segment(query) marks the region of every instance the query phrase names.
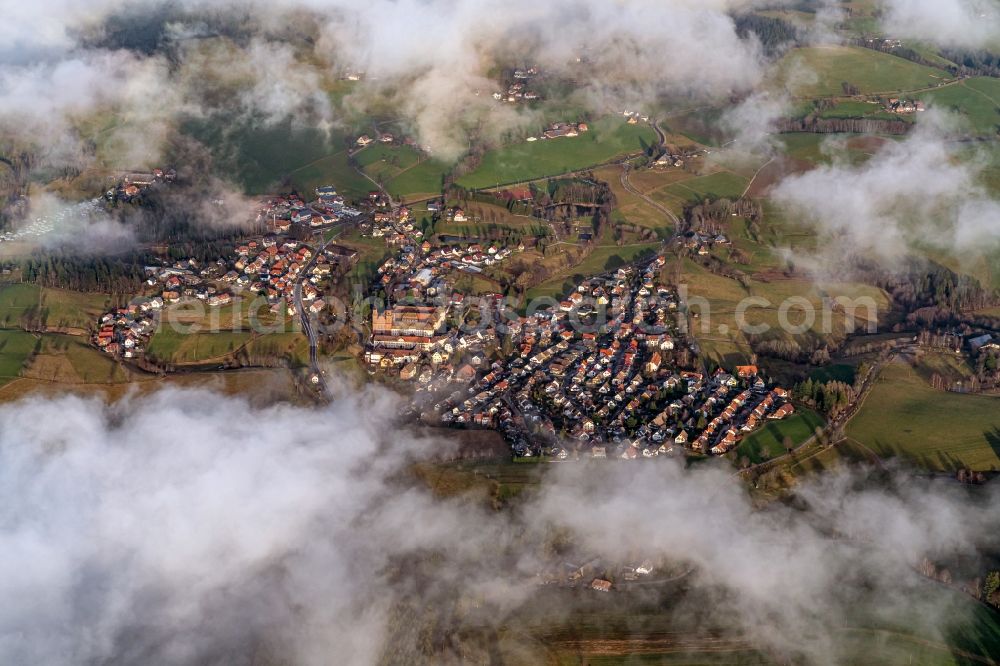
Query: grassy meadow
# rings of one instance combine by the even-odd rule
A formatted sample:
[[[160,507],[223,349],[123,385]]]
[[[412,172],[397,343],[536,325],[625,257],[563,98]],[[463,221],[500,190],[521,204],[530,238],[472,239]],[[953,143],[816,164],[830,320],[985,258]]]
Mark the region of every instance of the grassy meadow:
[[[958,115],[966,124],[973,134],[981,136],[996,136],[1000,130],[1000,80],[986,77],[977,77],[964,80],[952,85],[918,95],[928,106],[952,112]]]
[[[963,466],[978,470],[1000,469],[1000,397],[951,393],[932,389],[916,370],[902,360],[898,360],[885,369],[861,410],[848,424],[847,436],[865,445],[883,458],[900,457],[929,470],[951,470]]]
[[[743,439],[736,449],[737,456],[746,458],[752,463],[764,462],[786,453],[784,441],[787,436],[796,447],[812,437],[816,428],[823,426],[824,419],[814,411],[799,407],[794,415],[779,421],[770,421],[762,428],[752,433]]]
[[[295,317],[278,316],[270,312],[269,308],[251,298],[242,298],[225,307],[211,308],[198,301],[182,302],[164,309],[158,329],[150,339],[148,353],[152,358],[177,364],[197,364],[229,361],[238,352],[288,357],[298,362],[309,353],[306,338],[298,332],[298,321]]]
[[[382,144],[374,144],[356,153],[355,158],[359,166],[369,177],[383,185],[393,196],[406,199],[421,199],[437,195],[441,190],[445,174],[450,170],[451,166],[443,161],[428,157],[412,146],[390,146]]]
[[[816,46],[796,49],[789,52],[778,65],[774,83],[787,88],[797,97],[815,98],[839,96],[844,94],[842,83],[848,83],[855,87],[863,94],[886,93],[921,90],[938,86],[950,79],[950,74],[942,70],[917,64],[898,57],[859,47],[837,46]]]
[[[619,116],[608,116],[590,124],[590,130],[578,136],[518,143],[487,151],[478,167],[472,172],[457,179],[458,184],[470,188],[486,188],[501,184],[531,180],[582,169],[611,160],[621,155],[640,152],[657,140],[654,131],[646,124],[629,125]]]

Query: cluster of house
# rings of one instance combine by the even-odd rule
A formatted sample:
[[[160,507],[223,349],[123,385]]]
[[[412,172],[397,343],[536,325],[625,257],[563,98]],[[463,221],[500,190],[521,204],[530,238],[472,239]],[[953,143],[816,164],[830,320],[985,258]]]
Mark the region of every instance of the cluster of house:
[[[158,183],[170,183],[176,181],[177,175],[175,170],[171,168],[165,170],[161,168],[154,168],[151,172],[131,173],[124,176],[121,181],[105,193],[105,197],[110,201],[130,201],[152,186]]]
[[[384,238],[387,245],[404,247],[421,241],[423,237],[423,232],[415,227],[408,208],[403,206],[395,210],[385,210],[374,213],[372,220],[371,234],[372,238]]]
[[[295,290],[296,284],[301,284],[301,296],[302,306],[315,315],[326,307],[319,284],[330,276],[338,260],[330,254],[329,249],[316,255],[313,248],[297,241],[267,236],[259,243],[252,241],[237,248],[237,255],[231,270],[222,277],[224,281],[248,288],[251,293],[265,295],[273,313],[280,313],[283,307],[289,317],[298,314]]]
[[[713,234],[707,234],[694,231],[689,231],[678,238],[676,242],[689,250],[695,251],[699,255],[709,255],[712,249],[718,246],[727,246],[731,245],[731,241],[726,235],[721,233]]]
[[[400,139],[393,134],[388,132],[380,132],[374,137],[364,133],[355,139],[355,144],[360,147],[365,147],[375,143],[380,143],[388,145],[400,144],[413,147],[417,146],[416,141],[411,137],[404,137]],[[420,148],[426,152],[426,147]]]
[[[504,90],[494,92],[492,96],[495,100],[506,103],[528,102],[540,99],[538,94],[527,87],[529,82],[538,74],[537,68],[533,67],[525,68],[515,69],[513,73],[513,80],[509,82]]]
[[[870,37],[865,39],[866,45],[870,48],[878,48],[878,47],[890,49],[902,47],[902,41],[898,39],[875,37]]]
[[[582,133],[586,132],[590,129],[587,124],[583,122],[557,122],[552,124],[542,132],[541,139],[553,139],[563,137],[575,137]],[[531,136],[526,139],[531,142],[538,140],[539,137]]]
[[[712,393],[705,401],[700,410],[700,418],[712,417],[700,434],[691,442],[691,448],[697,452],[710,452],[717,455],[724,454],[736,446],[744,433],[752,432],[763,424],[765,419],[780,420],[794,413],[794,407],[789,401],[788,391],[777,386],[769,391],[763,380],[757,376],[758,371],[755,366],[736,366],[736,377],[721,370],[717,371],[711,383]],[[751,383],[753,387],[741,391],[730,399],[729,395],[740,387],[740,380]],[[681,429],[674,442],[685,444],[688,440],[687,431]],[[682,406],[671,403],[667,411],[680,410]],[[722,405],[726,405],[719,412],[715,409]]]
[[[537,573],[536,580],[539,585],[557,585],[567,587],[584,587],[601,592],[610,592],[614,586],[613,580],[631,582],[648,578],[658,570],[656,565],[650,558],[621,564],[607,565],[599,558],[591,558],[582,565],[571,561],[563,561]]]
[[[133,303],[121,308],[116,308],[103,314],[100,319],[98,329],[93,338],[94,344],[107,353],[129,359],[137,357],[144,353],[150,337],[157,327],[156,315],[164,305],[161,297],[156,296],[138,303]]]
[[[413,223],[408,208],[401,207],[374,213],[371,236],[384,238],[388,246],[399,248],[376,269],[376,284],[386,293],[389,306],[372,312],[371,335],[366,346],[365,360],[374,367],[398,369],[403,380],[417,379],[425,386],[434,374],[451,376],[455,370],[445,362],[454,352],[481,346],[485,340],[496,340],[496,334],[489,326],[483,326],[472,336],[462,336],[455,326],[446,326],[446,318],[460,323],[466,303],[465,295],[454,290],[455,278],[460,274],[479,274],[507,259],[517,250],[495,242],[483,243],[473,241],[432,244]],[[451,207],[445,213],[450,220],[464,221],[469,219],[461,208]],[[443,204],[436,200],[428,203],[428,211],[442,213]],[[475,358],[476,365],[484,359],[481,354]]]
[[[522,81],[515,81],[508,86],[505,92],[498,91],[493,93],[493,98],[498,101],[509,103],[516,103],[522,101],[532,101],[540,99],[539,95],[535,92],[526,88],[526,83]]]
[[[475,221],[475,218],[470,217],[465,210],[457,206],[445,208],[443,212],[446,220],[450,222],[462,223],[471,221]]]
[[[204,265],[192,258],[145,268],[147,286],[153,295],[124,308],[115,309],[101,316],[95,342],[103,351],[132,359],[142,353],[157,325],[157,316],[164,307],[188,299],[203,301],[210,309],[232,305],[235,295],[245,292],[266,297],[272,313],[296,316],[301,307],[311,314],[323,313],[328,306],[323,298],[327,280],[339,264],[350,265],[357,257],[357,251],[331,242],[318,249],[287,234],[296,213],[308,210],[312,216],[328,208],[336,209],[339,215],[350,215],[332,187],[317,188],[317,200],[307,205],[295,194],[269,199],[264,210],[269,222],[269,231],[261,236],[250,238],[236,247],[233,254]]]
[[[886,110],[898,114],[911,114],[917,112],[922,112],[926,109],[923,101],[913,100],[908,100],[896,98],[891,98],[886,101],[885,106]]]
[[[397,255],[386,260],[378,269],[378,278],[383,286],[392,293],[395,300],[431,297],[449,293],[450,285],[449,279],[455,271],[474,274],[482,273],[485,268],[497,265],[510,257],[514,250],[496,243],[486,245],[478,243],[432,246],[426,239],[418,246],[405,245]]]
[[[649,117],[640,113],[641,112],[625,109],[622,113],[623,117],[625,117],[628,124],[637,124],[640,122],[649,122]]]
[[[720,370],[706,378],[701,372],[679,369],[676,356],[683,342],[676,325],[677,295],[656,279],[666,259],[660,255],[641,270],[625,266],[614,273],[585,281],[555,306],[524,316],[505,310],[497,298],[497,315],[489,326],[462,335],[447,329],[447,306],[402,306],[372,315],[373,336],[366,358],[371,363],[403,365],[402,378],[416,378],[439,398],[433,409],[441,423],[497,429],[508,438],[516,455],[528,456],[547,451],[561,460],[573,456],[637,458],[670,453],[676,444],[706,453],[723,454],[769,418],[782,419],[793,412],[786,390],[769,387],[754,366],[741,367],[733,374]],[[452,297],[451,307],[461,304],[460,294]],[[500,349],[499,341],[506,340],[507,354]]]
[[[315,189],[316,199],[307,203],[304,198],[295,193],[271,197],[262,201],[258,214],[258,221],[265,222],[270,232],[277,234],[288,233],[294,225],[311,228],[317,228],[335,224],[344,219],[356,218],[361,215],[362,211],[346,204],[343,196],[339,195],[333,186],[322,186]]]

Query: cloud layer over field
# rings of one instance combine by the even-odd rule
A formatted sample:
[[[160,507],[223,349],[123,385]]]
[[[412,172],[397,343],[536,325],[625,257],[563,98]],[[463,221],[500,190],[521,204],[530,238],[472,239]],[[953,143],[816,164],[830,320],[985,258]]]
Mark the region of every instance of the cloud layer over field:
[[[1000,203],[985,190],[979,179],[984,163],[974,155],[975,147],[956,142],[950,129],[953,119],[929,113],[908,137],[900,141],[884,141],[869,160],[859,165],[852,164],[844,157],[810,171],[784,179],[771,193],[773,199],[789,209],[794,216],[814,225],[820,232],[823,263],[827,266],[843,266],[843,257],[860,253],[893,263],[901,259],[917,247],[929,247],[960,255],[976,255],[1000,247]]]
[[[154,162],[176,118],[224,109],[252,116],[256,122],[272,122],[291,117],[311,126],[330,127],[340,122],[324,90],[348,68],[365,71],[369,82],[346,98],[348,110],[377,105],[412,125],[420,141],[442,156],[453,157],[466,150],[470,136],[489,139],[540,122],[533,113],[497,104],[490,95],[497,86],[493,67],[534,65],[570,81],[571,102],[600,111],[634,107],[665,94],[692,94],[699,98],[723,96],[749,88],[761,79],[764,61],[754,41],[738,39],[729,11],[753,5],[752,0],[589,2],[416,1],[290,0],[279,3],[225,3],[185,0],[165,5],[107,0],[95,4],[58,0],[19,6],[0,28],[0,65],[0,130],[37,150],[48,164],[80,168],[95,158],[130,169]],[[118,122],[88,127],[89,116],[113,113]]]
[[[996,497],[977,508],[967,505],[958,487],[945,490],[905,479],[877,490],[860,488],[857,477],[842,475],[801,487],[798,506],[756,510],[723,466],[688,470],[669,462],[593,466],[565,465],[551,471],[538,494],[513,510],[497,514],[473,499],[438,500],[400,476],[411,457],[448,450],[445,442],[418,439],[386,428],[385,417],[400,408],[387,394],[371,389],[317,411],[284,406],[254,409],[238,399],[197,391],[163,391],[111,407],[76,398],[34,399],[0,407],[0,597],[19,601],[0,608],[0,661],[7,663],[232,663],[247,660],[367,664],[388,653],[402,659],[420,644],[397,610],[408,599],[432,617],[466,607],[477,625],[511,621],[529,594],[550,594],[533,586],[533,573],[560,560],[546,559],[546,546],[557,533],[576,543],[576,552],[613,560],[634,557],[682,559],[696,566],[690,583],[711,601],[712,614],[763,648],[821,663],[836,660],[839,629],[858,611],[856,589],[864,585],[878,601],[869,612],[891,615],[912,606],[912,593],[928,586],[909,569],[921,556],[944,557],[996,536]],[[929,636],[964,617],[934,604],[917,610]],[[458,658],[446,644],[431,662]]]
[[[896,38],[917,39],[947,47],[979,48],[1000,46],[1000,3],[995,0],[883,0],[884,10],[882,26],[889,35]]]
[[[537,114],[493,102],[497,66],[539,65],[544,71],[569,81],[570,103],[599,111],[641,107],[663,96],[692,95],[699,100],[746,92],[761,80],[767,64],[754,40],[737,38],[732,13],[774,3],[757,0],[623,0],[619,2],[556,0],[552,2],[477,0],[283,0],[279,2],[192,0],[157,3],[141,0],[49,0],[10,7],[0,31],[0,137],[33,147],[47,164],[80,168],[96,160],[128,169],[155,163],[178,117],[228,110],[265,123],[291,118],[306,125],[330,128],[343,121],[324,90],[348,68],[367,72],[368,83],[347,97],[347,110],[376,106],[412,125],[419,140],[444,157],[462,154],[471,137],[490,140],[538,126]],[[993,0],[886,0],[883,21],[890,34],[980,47],[1000,34],[1000,11]],[[817,25],[827,25],[832,3],[820,3]]]
[[[80,169],[94,162],[132,169],[156,163],[179,117],[204,116],[220,110],[265,124],[291,118],[303,125],[330,129],[344,123],[343,114],[332,106],[327,90],[348,69],[365,71],[368,81],[345,97],[345,113],[375,108],[408,124],[420,142],[442,157],[455,157],[467,150],[470,140],[493,140],[537,128],[541,120],[537,113],[494,102],[491,94],[497,87],[497,66],[537,65],[551,77],[569,82],[559,94],[569,94],[569,104],[600,112],[645,107],[664,97],[692,96],[697,101],[747,92],[762,80],[767,64],[755,40],[738,38],[732,13],[774,3],[761,0],[624,0],[618,2],[557,0],[550,2],[479,0],[283,0],[279,2],[192,0],[157,3],[140,0],[49,0],[37,3],[16,3],[0,28],[0,140],[34,149],[43,164]],[[998,14],[990,0],[887,0],[884,19],[890,33],[978,46],[997,33]],[[827,26],[831,3],[821,5],[816,25]]]

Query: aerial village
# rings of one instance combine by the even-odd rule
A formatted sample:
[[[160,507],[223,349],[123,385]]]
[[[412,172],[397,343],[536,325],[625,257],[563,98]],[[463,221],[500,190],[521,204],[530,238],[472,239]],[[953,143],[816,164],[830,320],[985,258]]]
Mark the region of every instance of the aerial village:
[[[106,353],[126,359],[135,359],[144,355],[150,336],[157,330],[164,307],[187,301],[202,301],[207,308],[216,309],[232,305],[236,297],[264,297],[273,316],[319,315],[328,309],[323,293],[337,267],[350,265],[356,258],[356,251],[332,242],[316,242],[312,236],[339,223],[359,219],[363,211],[346,205],[333,187],[321,187],[316,189],[316,199],[310,203],[293,194],[269,198],[261,203],[257,221],[267,231],[236,247],[234,254],[203,265],[193,258],[145,266],[147,293],[125,306],[103,313],[93,342]],[[376,197],[369,199],[374,206],[379,203]]]
[[[434,413],[442,424],[498,429],[509,439],[516,456],[551,455],[559,459],[590,457],[646,458],[672,453],[675,446],[720,456],[735,447],[742,437],[773,419],[788,417],[794,410],[786,390],[769,386],[755,366],[739,366],[731,373],[720,370],[708,377],[697,371],[680,369],[676,363],[678,346],[685,344],[672,322],[678,306],[676,295],[654,279],[664,259],[660,256],[640,270],[625,268],[586,281],[557,306],[520,318],[496,296],[493,322],[464,333],[446,323],[464,322],[462,294],[452,294],[445,305],[400,305],[372,314],[372,331],[366,360],[385,369],[400,365],[399,378],[415,381],[435,396]],[[510,354],[504,354],[498,342],[508,338]]]
[[[516,456],[547,456],[557,460],[587,458],[649,458],[688,451],[720,456],[734,448],[743,437],[773,419],[782,419],[794,412],[787,390],[770,385],[754,365],[743,366],[705,376],[680,325],[683,304],[660,277],[666,259],[663,253],[585,280],[558,302],[521,313],[498,293],[471,295],[456,287],[463,276],[480,274],[524,250],[524,245],[424,238],[406,206],[396,206],[377,190],[357,207],[349,206],[332,186],[317,188],[312,202],[294,194],[272,197],[262,203],[257,221],[266,231],[238,246],[233,255],[204,264],[188,259],[146,266],[148,292],[128,305],[103,314],[93,342],[103,351],[126,360],[141,358],[167,307],[186,301],[200,301],[209,309],[226,307],[245,294],[263,297],[274,316],[330,317],[325,296],[340,268],[356,260],[356,252],[333,242],[337,234],[322,233],[349,224],[384,242],[391,255],[378,267],[370,288],[385,296],[363,324],[368,330],[363,360],[372,373],[409,385],[426,409],[422,417],[450,427],[495,429],[504,435]],[[428,212],[460,222],[470,220],[467,212],[436,199],[427,204]]]
[[[497,292],[473,298],[454,289],[454,276],[498,263],[524,247],[434,244],[413,229],[404,208],[395,213],[375,214],[381,225],[372,230],[399,250],[378,269],[378,281],[388,297],[385,308],[372,310],[365,360],[372,371],[412,383],[433,407],[424,416],[449,426],[496,429],[505,435],[517,456],[548,455],[560,460],[585,457],[649,458],[685,449],[718,456],[734,448],[743,437],[773,419],[783,419],[795,411],[784,388],[770,386],[754,365],[704,376],[691,361],[691,349],[677,323],[680,304],[676,294],[657,278],[665,263],[665,255],[585,280],[561,301],[523,316]],[[464,219],[464,211],[450,208],[442,213]]]

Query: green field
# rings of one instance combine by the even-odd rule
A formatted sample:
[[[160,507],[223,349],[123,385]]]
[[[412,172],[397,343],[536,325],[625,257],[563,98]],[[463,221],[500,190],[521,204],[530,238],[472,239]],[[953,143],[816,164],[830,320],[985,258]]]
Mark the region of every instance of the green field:
[[[393,146],[380,143],[375,143],[357,152],[355,158],[359,166],[369,175],[374,178],[381,176],[388,178],[401,171],[412,167],[422,161],[422,155],[417,149],[410,146]]]
[[[35,335],[19,330],[1,330],[0,335],[0,386],[19,376],[27,360],[38,344],[38,339]]]
[[[348,199],[361,199],[376,186],[350,165],[347,150],[343,150],[306,164],[289,173],[286,178],[288,184],[309,196],[316,187],[333,184],[339,192]]]
[[[108,294],[96,293],[84,293],[60,289],[42,288],[40,303],[46,326],[60,328],[88,329],[94,327],[101,314],[107,311],[109,304]]]
[[[270,193],[294,172],[342,150],[344,146],[344,136],[332,134],[328,135],[318,129],[293,126],[291,120],[273,124],[216,116],[204,119],[193,119],[183,124],[182,131],[205,145],[212,153],[214,168],[217,174],[240,185],[250,194]]]
[[[212,360],[222,360],[250,341],[252,334],[244,332],[193,333],[189,334],[181,333],[165,326],[151,338],[148,348],[148,354],[156,359],[178,363],[194,363]]]
[[[867,446],[883,457],[899,456],[929,470],[950,470],[962,466],[980,470],[1000,469],[1000,398],[981,395],[965,395],[934,390],[907,364],[898,360],[885,369],[861,410],[850,422],[847,429],[847,436]]]
[[[147,351],[150,357],[171,363],[190,364],[222,362],[232,359],[238,352],[249,355],[289,358],[299,364],[308,354],[308,344],[306,338],[296,331],[297,320],[286,316],[276,332],[267,331],[277,324],[275,316],[266,308],[251,313],[251,306],[257,307],[261,304],[245,298],[232,305],[222,308],[203,308],[200,303],[192,303],[187,310],[185,302],[164,310],[159,327],[150,339]],[[266,327],[261,332],[255,332],[254,326]]]
[[[669,185],[656,192],[656,194],[663,193],[686,200],[694,200],[728,198],[733,199],[741,196],[749,183],[749,179],[734,173],[722,171],[712,174],[689,179]]]
[[[269,125],[242,121],[229,122],[224,118],[216,118],[192,120],[184,124],[183,131],[207,146],[212,153],[215,170],[219,176],[237,183],[249,194],[265,194],[280,189],[296,188],[309,194],[316,186],[332,184],[348,198],[360,198],[375,186],[349,164],[346,136],[335,132],[325,133],[316,128],[295,126],[289,121]]]
[[[839,119],[862,118],[881,120],[911,120],[913,116],[907,116],[893,113],[884,109],[881,104],[850,100],[844,100],[837,102],[833,107],[817,112],[820,118],[835,118]]]
[[[29,366],[21,373],[23,377],[52,383],[56,385],[103,384],[113,384],[127,382],[134,377],[111,356],[100,351],[89,344],[86,338],[78,336],[62,334],[46,334],[41,336],[37,354],[33,358]]]
[[[444,177],[451,167],[448,163],[428,157],[412,146],[389,146],[382,144],[374,144],[356,153],[355,158],[358,164],[368,176],[382,184],[393,196],[403,198],[421,198],[433,196],[441,192]]]
[[[782,147],[782,153],[789,157],[814,163],[819,163],[828,159],[823,150],[824,142],[828,139],[824,135],[816,133],[787,133],[781,135],[778,139]]]
[[[974,134],[996,136],[1000,127],[1000,80],[992,78],[979,77],[965,80],[953,85],[919,95],[920,99],[924,101],[930,106],[951,111],[962,117]]]
[[[33,284],[17,283],[3,286],[0,290],[0,355],[0,385],[18,376],[27,376],[52,382],[69,383],[123,381],[127,378],[114,361],[89,345],[86,338],[78,335],[33,334],[21,329],[25,326],[37,326],[81,332],[91,329],[107,306],[107,294],[90,294],[59,289],[41,288]],[[27,368],[26,362],[35,351],[39,352]]]
[[[799,407],[794,415],[780,421],[770,421],[762,428],[752,433],[742,440],[736,450],[738,457],[745,457],[754,464],[775,458],[786,453],[784,441],[787,436],[796,447],[801,444],[814,434],[816,428],[822,426],[824,422],[821,416],[812,410]]]
[[[127,381],[129,378],[123,367],[106,354],[93,348],[82,339],[73,339],[69,341],[63,341],[65,355],[79,379],[85,383]],[[70,336],[60,336],[66,338]]]
[[[0,328],[20,328],[26,325],[33,329],[40,326],[55,328],[88,329],[93,327],[108,305],[108,295],[97,293],[93,294],[59,289],[43,288],[27,283],[13,283],[0,287]]]
[[[23,283],[4,285],[0,290],[0,325],[4,328],[19,328],[25,316],[31,313],[35,313],[39,311],[41,289],[36,285]]]
[[[539,485],[544,476],[551,468],[548,464],[515,463],[508,460],[485,460],[479,461],[436,463],[421,462],[413,465],[410,472],[418,479],[437,497],[453,497],[459,495],[478,496],[496,507]]]
[[[862,94],[884,93],[917,90],[935,86],[947,80],[950,75],[945,71],[916,64],[898,57],[858,47],[832,46],[818,46],[796,49],[788,53],[778,65],[776,77],[778,83],[791,87],[792,93],[801,97],[822,97],[839,96],[844,94],[842,83],[846,82],[857,87]],[[815,77],[801,75],[803,71],[814,73]]]
[[[441,192],[443,185],[443,178],[450,168],[446,163],[433,159],[425,159],[419,163],[393,176],[385,185],[393,196],[405,198],[420,198],[434,196]]]
[[[790,158],[818,164],[828,164],[839,161],[857,165],[869,159],[884,141],[896,141],[904,139],[899,135],[873,137],[864,135],[846,133],[832,134],[810,133],[787,133],[781,134],[778,140],[783,147],[782,152]]]
[[[532,142],[524,142],[488,151],[475,171],[457,179],[458,184],[468,188],[485,188],[507,183],[536,179],[582,169],[609,161],[618,156],[629,153],[636,153],[655,142],[655,132],[645,124],[629,125],[619,116],[608,116],[591,124],[589,131],[578,136]]]

